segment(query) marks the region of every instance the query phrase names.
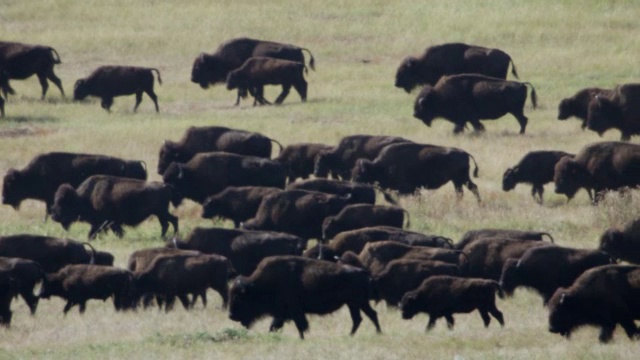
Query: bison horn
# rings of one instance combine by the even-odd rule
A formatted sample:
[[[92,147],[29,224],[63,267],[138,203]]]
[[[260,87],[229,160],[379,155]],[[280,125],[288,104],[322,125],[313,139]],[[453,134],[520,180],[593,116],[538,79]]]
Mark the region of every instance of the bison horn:
[[[178,179],[183,179],[184,175],[183,170],[181,165],[178,165],[179,172],[178,177]]]
[[[421,97],[418,101],[418,105],[421,107],[424,107],[424,104],[426,99],[424,96],[422,99]]]
[[[561,296],[559,303],[559,304],[563,305],[566,300],[566,293],[563,293]]]

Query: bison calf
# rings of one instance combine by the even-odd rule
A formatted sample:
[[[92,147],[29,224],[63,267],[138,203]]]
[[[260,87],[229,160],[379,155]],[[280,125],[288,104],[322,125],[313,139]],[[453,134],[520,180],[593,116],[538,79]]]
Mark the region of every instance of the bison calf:
[[[430,317],[427,326],[427,332],[435,326],[435,322],[441,317],[445,317],[449,329],[454,329],[453,313],[469,313],[477,309],[482,317],[485,327],[489,325],[491,320],[489,313],[504,327],[504,321],[503,314],[497,308],[495,304],[495,295],[496,291],[500,297],[504,297],[499,285],[496,281],[480,279],[462,278],[451,276],[442,275],[430,277],[426,280],[416,289],[405,294],[400,303],[403,319],[410,319],[419,312],[427,312]]]
[[[93,71],[87,78],[77,80],[74,87],[74,100],[82,100],[90,95],[101,98],[101,105],[105,110],[109,111],[113,103],[113,98],[117,96],[136,94],[136,103],[133,110],[136,111],[142,100],[142,96],[143,92],[148,94],[153,101],[155,105],[156,112],[159,112],[157,97],[153,89],[154,81],[153,71],[157,74],[159,84],[163,84],[158,70],[154,68],[150,68],[127,66],[102,66]]]
[[[409,213],[404,209],[397,206],[388,206],[364,204],[353,204],[342,209],[337,215],[326,217],[323,222],[322,228],[324,240],[331,239],[340,232],[373,226],[387,226],[403,228],[406,213],[407,218],[406,227],[410,226]]]
[[[316,159],[321,152],[327,152],[333,149],[333,146],[317,143],[299,143],[286,146],[274,160],[283,164],[287,169],[288,184],[292,183],[298,178],[306,179],[313,173]]]
[[[218,217],[231,219],[234,223],[235,228],[239,228],[242,222],[254,217],[256,214],[262,200],[265,196],[283,191],[282,189],[274,187],[250,186],[236,187],[230,186],[218,193],[207,197],[203,204],[202,218],[211,218]]]

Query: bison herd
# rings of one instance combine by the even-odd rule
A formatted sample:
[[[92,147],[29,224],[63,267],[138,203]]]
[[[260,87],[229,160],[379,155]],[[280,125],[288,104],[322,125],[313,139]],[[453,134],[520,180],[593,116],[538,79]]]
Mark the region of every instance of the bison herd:
[[[78,221],[90,223],[89,240],[110,231],[122,238],[125,226],[135,226],[154,215],[160,223],[163,238],[171,224],[174,234],[163,247],[140,249],[130,255],[127,269],[114,267],[114,255],[79,241],[28,234],[0,236],[0,323],[9,326],[12,318],[11,304],[14,297],[21,296],[35,315],[39,300],[56,296],[66,300],[64,314],[77,304],[82,314],[89,299],[112,299],[116,312],[156,306],[170,312],[177,298],[186,310],[192,308],[199,298],[206,307],[208,288],[218,292],[231,319],[247,327],[266,315],[272,318],[270,331],[276,331],[292,319],[302,339],[309,326],[306,314],[327,314],[347,305],[352,321],[351,335],[357,331],[364,314],[379,332],[383,331],[371,301],[398,307],[404,320],[422,312],[429,315],[427,331],[443,316],[449,328],[454,328],[454,314],[478,311],[486,327],[494,317],[503,327],[506,319],[494,300],[512,296],[519,286],[536,291],[549,311],[549,331],[568,337],[575,328],[588,324],[601,327],[600,341],[609,341],[618,323],[632,339],[640,336],[635,320],[640,318],[640,267],[616,264],[619,260],[640,263],[640,235],[637,221],[622,229],[607,229],[602,236],[599,249],[578,249],[559,246],[547,232],[498,229],[469,230],[457,243],[444,236],[410,231],[410,214],[397,204],[397,198],[452,182],[458,199],[466,186],[480,203],[480,192],[471,179],[480,173],[475,157],[462,149],[414,142],[401,137],[362,135],[344,136],[335,146],[321,143],[282,144],[262,134],[218,126],[190,127],[179,141],[166,140],[160,148],[157,170],[163,182],[148,182],[146,163],[101,155],[55,152],[38,155],[22,169],[8,169],[3,181],[2,203],[18,209],[24,199],[44,201],[47,217],[67,228]],[[511,56],[500,50],[457,43],[429,47],[421,57],[407,57],[397,70],[395,86],[409,92],[417,86],[424,86],[414,102],[414,115],[428,126],[438,117],[454,123],[454,133],[461,133],[469,122],[475,131],[485,131],[481,121],[513,114],[524,134],[528,120],[523,111],[529,86],[532,105],[536,106],[536,91],[529,82],[506,81],[509,65],[513,76],[518,76]],[[640,146],[621,142],[602,142],[587,145],[574,154],[557,151],[532,151],[503,174],[503,191],[509,191],[519,183],[531,183],[533,199],[542,204],[545,183],[555,182],[555,192],[571,198],[583,188],[596,204],[607,192],[640,185]],[[264,97],[264,85],[282,85],[282,92],[274,102],[281,105],[293,86],[304,102],[308,96],[304,52],[308,52],[311,70],[316,62],[308,49],[279,43],[242,38],[225,42],[212,54],[201,53],[193,64],[191,81],[205,88],[225,81],[228,90],[237,89],[236,105],[250,94],[257,105],[270,104]],[[623,141],[640,132],[634,103],[636,84],[625,84],[612,89],[587,88],[560,103],[558,120],[576,116],[588,128],[601,134],[612,127],[621,130]],[[74,84],[74,100],[97,96],[108,112],[115,96],[136,94],[135,112],[146,92],[159,110],[153,81],[161,82],[158,69],[104,65]],[[38,75],[45,98],[49,79],[65,94],[52,69],[61,59],[52,47],[0,42],[0,83],[5,97],[13,92],[8,80]],[[202,218],[230,219],[235,228],[194,228],[185,238],[178,237],[179,219],[168,211],[186,198],[202,205]],[[272,159],[273,145],[279,147],[279,154]],[[0,97],[0,109],[4,116],[4,100]],[[379,194],[387,204],[376,203]]]

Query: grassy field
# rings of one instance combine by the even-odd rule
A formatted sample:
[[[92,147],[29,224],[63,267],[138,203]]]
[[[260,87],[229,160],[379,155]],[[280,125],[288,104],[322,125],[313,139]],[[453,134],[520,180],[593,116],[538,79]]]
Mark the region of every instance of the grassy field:
[[[159,148],[164,139],[178,139],[188,126],[220,125],[261,132],[286,144],[307,141],[335,144],[342,136],[361,133],[403,136],[419,142],[461,147],[477,158],[481,175],[476,181],[484,202],[479,206],[469,192],[457,202],[451,185],[400,200],[411,213],[413,230],[459,238],[466,230],[483,227],[504,227],[550,231],[560,245],[593,248],[605,228],[621,225],[636,216],[640,195],[632,192],[624,196],[610,195],[597,208],[590,205],[585,191],[569,203],[548,185],[544,206],[538,206],[530,196],[530,187],[521,185],[508,194],[501,190],[502,173],[530,150],[555,149],[576,152],[588,142],[619,139],[618,131],[607,132],[603,138],[580,130],[578,120],[556,121],[558,102],[586,86],[610,87],[640,78],[637,56],[640,7],[633,1],[570,0],[559,2],[549,0],[429,1],[330,0],[326,1],[124,1],[68,0],[30,1],[4,0],[0,6],[1,39],[54,46],[64,62],[55,67],[68,95],[64,99],[53,85],[45,101],[40,101],[40,87],[36,78],[11,83],[18,93],[6,102],[7,117],[0,120],[0,173],[23,166],[37,154],[51,150],[99,153],[146,161],[154,181]],[[212,304],[187,312],[178,307],[169,315],[154,310],[115,314],[111,302],[90,302],[83,317],[75,310],[63,318],[61,300],[42,301],[35,317],[30,317],[22,300],[15,302],[12,328],[0,331],[0,358],[109,358],[340,359],[514,359],[637,359],[637,344],[629,341],[619,328],[613,344],[598,345],[596,329],[586,328],[575,333],[571,342],[547,332],[547,313],[539,297],[522,289],[511,299],[497,303],[505,315],[506,325],[502,330],[495,322],[485,331],[478,313],[456,316],[456,329],[449,332],[441,321],[431,333],[425,334],[426,316],[404,322],[397,311],[377,304],[384,335],[376,335],[372,324],[365,320],[355,337],[349,337],[350,319],[345,308],[327,317],[310,317],[310,330],[305,341],[299,341],[294,325],[288,323],[281,334],[267,334],[268,320],[261,321],[249,332],[227,318],[218,295],[211,293]],[[526,135],[518,135],[519,126],[512,116],[485,122],[486,134],[453,136],[451,123],[437,119],[431,129],[412,117],[414,97],[393,86],[395,70],[405,56],[422,52],[426,46],[455,41],[501,48],[512,56],[522,80],[533,82],[539,95],[539,110],[524,110],[530,120]],[[309,101],[303,105],[294,91],[280,107],[252,107],[249,100],[234,108],[235,94],[219,86],[204,91],[189,81],[192,62],[201,51],[212,52],[222,41],[242,35],[296,44],[311,49],[316,59],[317,71],[308,73]],[[101,109],[96,99],[81,103],[71,102],[74,81],[104,64],[151,66],[161,70],[163,85],[156,86],[161,112],[156,114],[146,94],[137,114],[132,113],[134,97],[116,98],[110,115]],[[0,207],[0,234],[29,233],[85,239],[89,226],[76,223],[67,234],[57,222],[43,222],[44,204],[26,200],[18,213],[8,206]],[[114,252],[118,266],[125,266],[128,254],[139,248],[161,245],[160,227],[154,218],[134,229],[129,227],[123,240],[110,235],[95,240],[96,247]],[[199,218],[200,206],[188,202],[177,209],[183,237],[195,226],[210,226],[212,221]],[[274,99],[278,89],[267,88],[267,98]]]

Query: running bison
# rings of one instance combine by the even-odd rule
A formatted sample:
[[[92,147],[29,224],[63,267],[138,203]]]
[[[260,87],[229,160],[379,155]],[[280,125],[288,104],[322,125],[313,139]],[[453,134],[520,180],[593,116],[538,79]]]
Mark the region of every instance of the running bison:
[[[636,264],[640,264],[640,220],[634,220],[620,229],[618,228],[610,228],[603,233],[600,239],[599,249],[606,252],[615,258]]]
[[[33,293],[34,287],[44,279],[45,273],[41,265],[34,261],[26,259],[14,257],[0,257],[0,272],[4,272],[9,273],[14,282],[16,297],[18,293],[27,304],[32,315],[35,314],[39,299]]]
[[[269,315],[273,317],[269,331],[276,331],[282,327],[286,321],[293,320],[299,333],[300,338],[304,340],[304,333],[310,328],[305,314],[313,314],[324,315],[334,312],[344,305],[348,306],[352,321],[351,335],[355,334],[362,320],[361,311],[373,322],[379,334],[381,331],[376,311],[372,309],[369,303],[369,295],[372,290],[371,279],[366,271],[353,267],[322,261],[293,256],[278,256],[265,259],[249,277],[240,276],[234,281],[230,291],[230,319],[239,322],[245,327],[249,327],[259,318]]]
[[[264,197],[271,194],[283,191],[282,189],[273,187],[251,186],[246,186],[238,187],[230,186],[218,193],[207,197],[202,206],[202,218],[220,218],[233,220],[235,228],[239,228],[242,222],[254,217]]]
[[[47,80],[52,81],[59,89],[63,97],[65,96],[61,81],[54,73],[54,65],[61,63],[60,58],[56,50],[49,46],[25,44],[21,43],[0,41],[0,69],[4,69],[9,79],[25,80],[35,74],[38,78],[42,89],[42,99],[44,99],[49,86]],[[9,85],[8,80],[2,87],[5,99],[8,94],[14,94],[14,90]]]
[[[145,93],[154,101],[156,112],[159,112],[157,97],[153,89],[154,83],[154,78],[153,71],[157,74],[158,83],[162,84],[160,74],[158,70],[154,68],[137,67],[129,66],[101,66],[92,72],[88,77],[77,80],[74,86],[74,100],[82,100],[88,96],[95,96],[101,98],[101,107],[109,112],[113,102],[113,97],[134,94],[136,95],[136,102],[133,110],[135,113],[142,100],[143,93]]]
[[[624,84],[616,87],[609,96],[596,96],[589,102],[588,107],[587,127],[601,135],[609,129],[617,129],[621,131],[621,141],[628,141],[632,135],[636,135],[640,134],[640,105],[637,104],[640,99],[640,84]]]
[[[592,88],[586,88],[579,91],[571,97],[563,99],[560,103],[558,109],[558,120],[565,120],[573,116],[582,121],[581,128],[584,130],[587,126],[588,110],[589,104],[593,98],[597,96],[600,97],[609,98],[613,94],[613,90],[594,87]]]
[[[443,75],[466,74],[474,73],[501,79],[506,79],[510,63],[512,67],[512,73],[516,78],[518,77],[515,65],[509,55],[501,50],[460,43],[449,43],[430,47],[419,57],[410,56],[403,60],[396,73],[395,86],[404,89],[408,94],[418,85],[434,85]]]
[[[430,126],[435,118],[441,117],[455,124],[454,135],[463,132],[467,122],[473,126],[474,130],[480,132],[486,130],[479,120],[491,120],[500,118],[509,113],[515,117],[520,125],[520,134],[524,134],[529,119],[524,114],[524,107],[527,97],[527,85],[531,87],[531,101],[535,109],[537,105],[537,96],[535,90],[531,84],[527,82],[523,83],[473,74],[458,75],[444,76],[433,86],[429,85],[425,86],[415,100],[414,109],[414,116],[422,121],[425,125]]]
[[[274,160],[283,164],[287,169],[288,184],[292,184],[297,178],[306,179],[313,174],[316,159],[320,153],[332,151],[333,146],[317,143],[298,143],[286,146]]]
[[[358,229],[373,226],[388,226],[400,228],[405,227],[405,214],[406,216],[406,227],[410,227],[410,214],[404,209],[397,206],[390,206],[363,204],[353,204],[344,208],[336,215],[327,217],[324,219],[322,227],[323,231],[323,239],[331,239],[340,232]]]

